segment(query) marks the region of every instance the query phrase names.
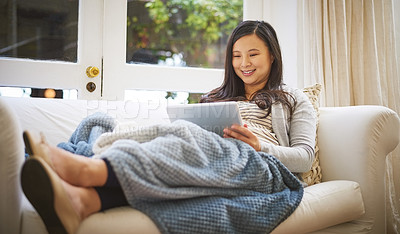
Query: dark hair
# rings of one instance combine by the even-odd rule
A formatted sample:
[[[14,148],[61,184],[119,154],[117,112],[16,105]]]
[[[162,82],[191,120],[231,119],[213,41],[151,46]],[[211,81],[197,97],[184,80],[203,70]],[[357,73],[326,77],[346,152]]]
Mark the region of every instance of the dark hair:
[[[264,88],[256,92],[250,101],[254,101],[261,109],[268,109],[268,114],[270,113],[272,104],[277,101],[287,106],[290,112],[292,112],[293,107],[288,98],[292,98],[295,103],[295,101],[292,95],[282,90],[283,80],[283,71],[281,51],[275,30],[273,28],[270,24],[262,21],[243,21],[234,29],[228,41],[226,50],[225,69],[225,73],[224,80],[222,85],[203,96],[200,102],[236,101],[241,100],[246,100],[244,85],[243,81],[238,76],[235,72],[232,63],[232,52],[234,43],[244,36],[254,34],[264,41],[274,59],[268,79],[268,80]]]

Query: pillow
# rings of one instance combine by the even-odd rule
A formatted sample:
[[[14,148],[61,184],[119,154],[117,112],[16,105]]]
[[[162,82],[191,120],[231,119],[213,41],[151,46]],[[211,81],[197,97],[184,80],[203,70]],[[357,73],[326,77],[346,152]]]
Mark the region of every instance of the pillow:
[[[322,175],[321,168],[319,164],[319,149],[317,140],[317,136],[316,134],[315,145],[315,157],[311,170],[305,173],[301,173],[301,176],[304,182],[308,184],[309,186],[311,185],[320,183],[322,180]],[[310,100],[317,114],[317,117],[316,128],[318,132],[319,118],[319,97],[322,87],[319,83],[309,87],[304,88],[303,91],[308,97]]]

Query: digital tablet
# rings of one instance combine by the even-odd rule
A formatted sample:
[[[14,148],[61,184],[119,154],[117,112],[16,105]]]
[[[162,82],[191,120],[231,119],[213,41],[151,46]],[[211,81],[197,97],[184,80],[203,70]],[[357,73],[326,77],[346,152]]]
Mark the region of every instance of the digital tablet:
[[[176,120],[181,119],[194,123],[209,131],[214,132],[223,137],[223,128],[229,127],[233,124],[237,124],[242,125],[242,121],[237,103],[235,102],[215,102],[213,103],[187,104],[171,105],[167,105],[167,111],[169,118],[172,122]]]

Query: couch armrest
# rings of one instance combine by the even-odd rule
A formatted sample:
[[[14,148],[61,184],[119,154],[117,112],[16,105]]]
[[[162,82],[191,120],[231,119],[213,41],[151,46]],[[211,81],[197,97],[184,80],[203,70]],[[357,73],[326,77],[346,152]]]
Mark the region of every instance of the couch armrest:
[[[358,182],[361,188],[366,212],[358,221],[369,223],[373,233],[385,233],[385,186],[384,182],[385,172],[385,161],[388,154],[395,149],[399,142],[399,136],[400,132],[398,115],[394,111],[382,106],[350,106],[348,107],[326,107],[320,108],[320,123],[318,132],[319,154],[323,177],[323,181],[338,180],[349,180]]]
[[[0,176],[0,233],[19,233],[21,218],[21,202],[22,194],[19,181],[19,172],[24,159],[24,152],[21,132],[20,126],[16,120],[16,115],[3,99],[0,98]]]

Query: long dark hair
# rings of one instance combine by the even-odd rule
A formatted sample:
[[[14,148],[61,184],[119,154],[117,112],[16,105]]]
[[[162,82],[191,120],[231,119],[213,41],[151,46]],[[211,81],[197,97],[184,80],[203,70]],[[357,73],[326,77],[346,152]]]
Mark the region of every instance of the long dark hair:
[[[200,102],[236,101],[243,100],[247,100],[245,93],[244,83],[235,72],[232,63],[232,52],[234,43],[244,36],[254,34],[264,41],[274,59],[266,85],[254,95],[250,101],[254,101],[260,108],[265,109],[270,113],[272,104],[275,102],[280,102],[288,108],[291,114],[293,109],[292,103],[288,100],[291,98],[295,104],[294,97],[282,89],[283,83],[283,69],[281,52],[276,33],[272,26],[268,23],[261,21],[243,21],[234,29],[228,41],[226,50],[225,69],[225,73],[224,80],[222,85],[203,96]]]

